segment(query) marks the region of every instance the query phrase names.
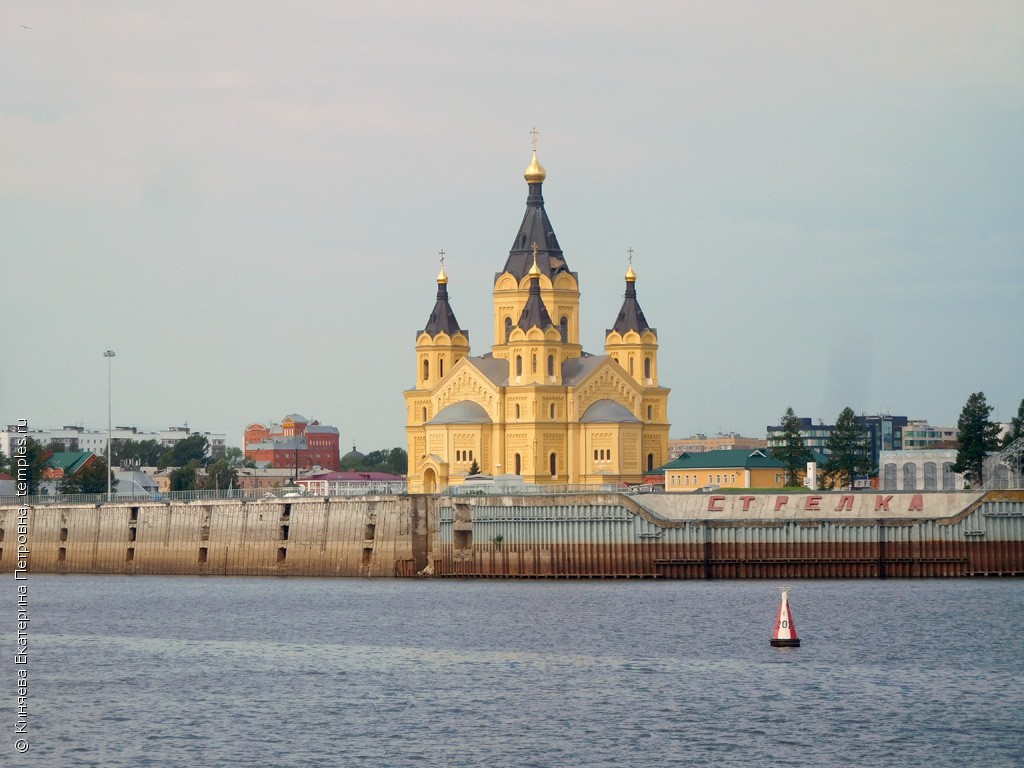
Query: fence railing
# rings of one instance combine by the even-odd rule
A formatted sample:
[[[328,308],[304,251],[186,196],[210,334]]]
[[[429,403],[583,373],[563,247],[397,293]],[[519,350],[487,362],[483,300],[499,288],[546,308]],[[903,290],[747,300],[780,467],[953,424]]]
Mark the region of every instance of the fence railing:
[[[489,483],[479,483],[451,486],[442,491],[442,495],[454,496],[505,495],[569,495],[611,493],[629,494],[631,495],[661,491],[661,486],[646,484],[634,485],[612,484],[560,484],[542,485],[523,483],[505,483],[497,481]]]
[[[375,495],[391,495],[406,493],[406,483],[377,483],[355,482],[350,484],[336,483],[327,493],[298,491],[290,488],[259,489],[200,490],[159,493],[130,492],[122,493],[114,492],[109,503],[120,504],[137,502],[142,503],[177,501],[232,500],[288,499],[307,497]],[[73,504],[92,504],[96,505],[108,503],[107,493],[94,494],[56,494],[25,496],[0,496],[0,506],[39,506]]]
[[[1020,438],[998,453],[985,457],[982,474],[983,479],[982,490],[1017,489],[1024,488],[1024,438]]]
[[[110,503],[118,504],[180,501],[255,500],[392,495],[402,495],[408,492],[406,482],[396,481],[310,481],[308,489],[300,491],[289,488],[261,489],[201,490],[160,493],[131,492],[113,493]],[[497,482],[450,486],[441,491],[440,495],[455,496],[507,495],[562,495],[608,493],[640,494],[658,491],[661,486],[643,485],[626,486],[619,484],[576,484],[542,485]],[[72,504],[85,504],[100,505],[108,503],[106,493],[94,494],[57,494],[26,496],[0,496],[0,506],[46,506]]]

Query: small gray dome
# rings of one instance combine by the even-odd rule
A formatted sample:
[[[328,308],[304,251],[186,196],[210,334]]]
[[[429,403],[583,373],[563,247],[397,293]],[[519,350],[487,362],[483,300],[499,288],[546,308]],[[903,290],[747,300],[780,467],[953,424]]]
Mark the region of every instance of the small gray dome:
[[[427,423],[431,424],[492,423],[491,419],[483,407],[473,401],[460,401],[444,408],[432,419]]]
[[[353,445],[353,449],[340,458],[343,463],[361,463],[365,458],[365,454],[358,452],[355,445]]]
[[[597,401],[587,408],[580,420],[581,423],[605,422],[611,423],[634,422],[641,422],[628,409],[619,403],[609,399],[603,399]]]

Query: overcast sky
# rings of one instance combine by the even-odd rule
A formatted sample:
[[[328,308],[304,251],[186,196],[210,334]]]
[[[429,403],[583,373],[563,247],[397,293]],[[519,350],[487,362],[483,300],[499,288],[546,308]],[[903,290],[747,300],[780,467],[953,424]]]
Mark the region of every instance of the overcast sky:
[[[153,430],[181,424],[227,434],[228,444],[241,445],[243,427],[296,412],[339,427],[344,449],[405,446],[403,390],[415,384],[414,342],[434,303],[439,249],[445,249],[452,305],[478,356],[491,350],[493,274],[502,267],[525,208],[531,127],[537,126],[547,209],[570,268],[580,273],[583,347],[597,354],[621,304],[627,247],[634,248],[640,304],[659,334],[661,384],[670,387],[671,437],[730,430],[758,437],[791,405],[798,414],[833,422],[843,406],[954,425],[969,394],[982,389],[1005,421],[1024,396],[1024,12],[1021,2],[515,2],[287,2],[274,9],[250,2],[26,2],[6,2],[0,17],[0,271],[5,310],[0,339],[0,420],[107,427],[107,349],[113,349],[113,422]]]

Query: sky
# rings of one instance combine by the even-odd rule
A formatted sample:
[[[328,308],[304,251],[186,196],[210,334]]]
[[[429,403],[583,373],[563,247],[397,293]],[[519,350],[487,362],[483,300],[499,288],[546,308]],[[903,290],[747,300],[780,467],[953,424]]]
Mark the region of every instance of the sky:
[[[622,301],[628,248],[633,248],[639,303],[659,335],[659,381],[670,388],[671,438],[726,431],[760,437],[788,408],[831,424],[844,406],[954,425],[969,394],[982,390],[1001,421],[1015,415],[1024,391],[1024,8],[1019,2],[533,2],[145,2],[12,0],[0,12],[0,274],[6,312],[0,335],[0,421],[28,419],[32,427],[106,428],[109,368],[112,422],[149,431],[186,424],[241,445],[243,428],[296,413],[339,427],[343,450],[405,446],[403,390],[415,385],[415,338],[432,309],[442,248],[453,308],[477,356],[492,345],[492,290],[525,210],[531,129],[536,126],[547,210],[570,268],[579,273],[583,348],[599,354]]]

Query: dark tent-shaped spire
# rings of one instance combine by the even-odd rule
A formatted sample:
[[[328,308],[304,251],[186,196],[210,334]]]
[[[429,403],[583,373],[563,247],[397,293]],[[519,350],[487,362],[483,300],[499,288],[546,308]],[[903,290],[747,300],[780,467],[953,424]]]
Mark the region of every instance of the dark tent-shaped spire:
[[[540,294],[539,278],[541,274],[538,264],[535,250],[533,264],[528,273],[531,279],[528,297],[516,327],[526,331],[536,327],[544,330],[554,325]]]
[[[431,336],[444,332],[451,337],[458,333],[462,333],[468,338],[468,331],[461,329],[450,305],[447,290],[448,279],[443,267],[443,257],[442,260],[442,268],[437,278],[438,288],[436,302],[423,331]]]
[[[531,265],[534,244],[538,252],[536,263],[543,274],[552,279],[559,273],[569,271],[551,224],[545,210],[542,192],[542,185],[547,174],[537,161],[535,148],[532,160],[524,175],[528,183],[527,209],[502,272],[508,272],[520,281],[526,276]]]
[[[629,331],[634,331],[642,334],[645,330],[657,331],[650,327],[637,300],[636,287],[635,288],[636,277],[631,264],[625,276],[626,284],[626,290],[624,300],[613,328],[605,333],[617,332],[621,335],[625,335]]]

